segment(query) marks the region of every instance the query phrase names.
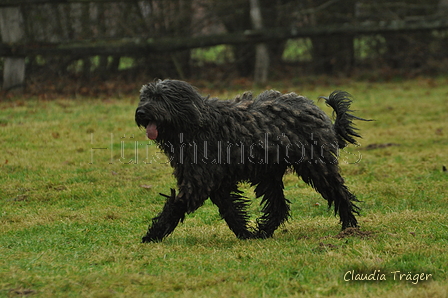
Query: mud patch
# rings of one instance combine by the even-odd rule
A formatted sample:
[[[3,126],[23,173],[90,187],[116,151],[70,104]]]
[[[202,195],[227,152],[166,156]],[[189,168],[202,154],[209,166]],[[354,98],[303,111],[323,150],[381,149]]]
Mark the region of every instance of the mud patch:
[[[369,231],[362,231],[358,228],[347,228],[339,233],[338,235],[334,236],[335,238],[339,239],[343,239],[347,237],[358,237],[364,239],[370,238],[372,236],[373,232]]]
[[[22,297],[24,296],[36,294],[37,292],[33,290],[29,289],[17,288],[19,289],[11,289],[9,290],[10,296],[18,296]]]
[[[400,146],[400,144],[394,143],[380,143],[382,144],[376,143],[372,143],[374,144],[370,144],[365,147],[365,150],[369,150],[380,149],[395,146]]]

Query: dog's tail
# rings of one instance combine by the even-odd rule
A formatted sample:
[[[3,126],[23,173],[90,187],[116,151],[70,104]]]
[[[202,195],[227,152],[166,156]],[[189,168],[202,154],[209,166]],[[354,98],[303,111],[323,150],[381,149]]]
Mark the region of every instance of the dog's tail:
[[[327,105],[333,108],[334,112],[336,115],[334,124],[334,128],[337,134],[338,141],[338,145],[341,149],[345,147],[350,143],[353,144],[357,144],[355,137],[360,138],[361,137],[357,130],[358,130],[354,125],[353,120],[372,121],[357,117],[351,114],[350,105],[352,103],[351,96],[349,93],[342,91],[333,91],[328,98],[323,96]]]

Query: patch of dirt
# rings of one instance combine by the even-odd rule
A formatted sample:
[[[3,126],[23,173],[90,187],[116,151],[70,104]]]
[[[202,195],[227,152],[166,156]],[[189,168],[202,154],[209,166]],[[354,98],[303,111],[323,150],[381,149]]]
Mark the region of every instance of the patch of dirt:
[[[334,236],[335,238],[340,239],[344,239],[344,238],[353,236],[361,238],[368,238],[374,233],[370,231],[362,231],[358,228],[347,228],[339,233],[338,235]]]
[[[334,249],[338,248],[338,245],[335,245],[330,243],[326,243],[320,242],[319,245],[320,248],[323,248]]]
[[[23,297],[24,296],[36,294],[37,292],[33,290],[29,289],[17,288],[19,289],[11,289],[9,290],[10,296],[16,297],[14,296],[19,296]]]
[[[380,149],[395,146],[400,146],[400,144],[394,143],[372,143],[374,144],[370,144],[365,147],[366,150],[369,150]]]

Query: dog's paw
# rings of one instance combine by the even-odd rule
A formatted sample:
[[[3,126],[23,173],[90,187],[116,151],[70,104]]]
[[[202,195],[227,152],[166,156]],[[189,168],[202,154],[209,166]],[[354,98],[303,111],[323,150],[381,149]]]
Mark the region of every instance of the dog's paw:
[[[269,233],[263,230],[258,230],[256,234],[255,233],[255,238],[260,239],[264,239],[271,238],[273,236],[273,232]]]
[[[159,238],[146,235],[147,236],[142,237],[142,243],[159,242],[163,241],[161,240],[163,239],[159,239]]]
[[[237,234],[235,234],[237,238],[241,240],[254,239],[258,238],[256,234],[257,233],[255,233],[251,231],[244,231],[246,232],[241,232]]]

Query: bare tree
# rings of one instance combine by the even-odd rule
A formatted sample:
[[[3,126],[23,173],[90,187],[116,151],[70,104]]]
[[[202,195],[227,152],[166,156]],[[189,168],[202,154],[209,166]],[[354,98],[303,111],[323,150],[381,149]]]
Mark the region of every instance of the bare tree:
[[[384,41],[384,45],[382,57],[386,65],[394,69],[413,69],[420,68],[427,63],[428,58],[430,55],[430,47],[433,37],[429,31],[416,31],[414,32],[388,32],[381,35]],[[437,3],[443,7],[443,0],[415,0],[401,1],[379,0],[374,2],[364,1],[359,1],[363,9],[363,20],[368,19],[374,21],[390,22],[403,21],[414,22],[426,19],[441,17],[443,13],[439,15],[437,13]]]
[[[314,68],[316,73],[334,74],[339,72],[346,73],[354,66],[354,51],[353,36],[346,34],[335,35],[312,37],[312,52]],[[314,26],[340,26],[353,20],[356,0],[319,0],[313,2],[315,11],[313,15],[315,22]]]
[[[8,43],[20,42],[24,37],[23,18],[19,7],[8,7],[0,9],[0,26],[2,41]],[[14,89],[19,93],[23,91],[25,76],[25,58],[6,57],[4,61],[3,72],[3,90],[10,90]]]
[[[264,84],[267,82],[269,67],[269,54],[267,45],[264,43],[258,43],[256,46],[255,69],[254,72],[254,83],[259,84]],[[259,30],[263,28],[261,11],[260,6],[258,0],[250,0],[250,13],[252,22],[254,29]]]

